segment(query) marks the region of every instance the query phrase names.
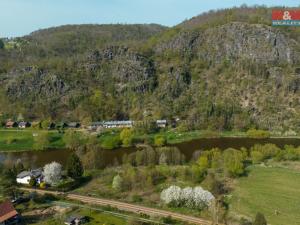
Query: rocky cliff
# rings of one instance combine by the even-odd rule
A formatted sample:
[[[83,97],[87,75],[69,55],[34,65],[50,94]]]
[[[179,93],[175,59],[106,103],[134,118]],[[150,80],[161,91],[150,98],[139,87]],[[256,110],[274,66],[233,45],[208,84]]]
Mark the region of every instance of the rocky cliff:
[[[93,120],[112,119],[180,118],[187,121],[186,129],[247,129],[254,127],[279,131],[298,130],[300,121],[300,49],[299,30],[292,28],[279,28],[271,27],[264,13],[271,10],[263,7],[254,9],[244,8],[209,13],[192,19],[172,28],[160,27],[156,25],[129,27],[118,25],[110,27],[63,27],[38,32],[15,41],[19,44],[13,49],[0,50],[1,68],[1,93],[0,104],[10,103],[11,107],[1,108],[3,115],[23,113],[26,117],[37,118],[51,117],[58,120],[63,119],[82,120],[88,118]],[[29,108],[36,111],[28,113]],[[215,20],[216,15],[222,20]]]

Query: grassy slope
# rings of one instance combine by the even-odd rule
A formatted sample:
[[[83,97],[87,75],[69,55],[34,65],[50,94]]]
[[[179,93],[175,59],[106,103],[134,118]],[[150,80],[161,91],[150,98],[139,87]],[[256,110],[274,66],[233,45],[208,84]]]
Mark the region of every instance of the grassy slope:
[[[273,225],[281,225],[285,224],[294,225],[299,225],[300,219],[300,172],[294,169],[267,167],[254,166],[250,170],[249,176],[238,180],[236,187],[233,193],[231,212],[237,213],[249,217],[253,218],[258,211],[264,213],[268,222]],[[279,215],[275,215],[275,210],[279,211]]]

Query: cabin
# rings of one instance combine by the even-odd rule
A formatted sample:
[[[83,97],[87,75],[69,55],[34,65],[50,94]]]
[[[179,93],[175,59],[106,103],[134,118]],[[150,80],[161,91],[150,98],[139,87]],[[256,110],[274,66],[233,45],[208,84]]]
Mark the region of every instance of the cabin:
[[[69,225],[78,225],[83,224],[87,222],[88,222],[87,217],[83,216],[71,216],[69,217],[68,217],[64,223],[64,224]]]
[[[165,128],[167,125],[167,120],[157,120],[156,123],[157,127],[161,128]]]
[[[28,122],[27,122],[21,121],[23,122],[19,122],[18,126],[20,129],[24,129],[28,127],[30,127],[30,123]]]
[[[133,127],[133,121],[129,120],[127,121],[107,121],[103,122],[103,127],[106,128],[129,128]]]
[[[11,202],[7,200],[7,201],[4,202],[0,204],[0,225],[10,225],[19,224],[20,220],[20,217],[18,213],[15,209]]]
[[[72,129],[77,128],[78,128],[82,125],[78,122],[71,122],[67,124],[68,129],[69,128],[74,128]]]
[[[22,184],[28,185],[32,177],[35,178],[38,184],[42,182],[43,180],[43,173],[42,169],[35,169],[37,170],[26,171],[22,171],[22,172],[18,174],[16,179],[17,183]]]
[[[18,124],[14,121],[9,120],[9,121],[6,122],[6,128],[13,128],[18,126]]]

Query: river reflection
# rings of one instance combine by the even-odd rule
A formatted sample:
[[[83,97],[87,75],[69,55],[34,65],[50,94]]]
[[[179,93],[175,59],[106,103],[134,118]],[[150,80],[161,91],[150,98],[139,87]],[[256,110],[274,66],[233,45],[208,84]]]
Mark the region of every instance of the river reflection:
[[[279,147],[284,147],[284,145],[289,145],[300,146],[300,139],[294,138],[281,138],[261,139],[239,138],[203,138],[195,140],[174,145],[178,147],[183,154],[185,155],[187,160],[191,159],[195,151],[209,149],[217,147],[223,150],[230,147],[240,149],[238,148],[244,147],[249,148],[256,144],[274,143]],[[23,152],[9,153],[0,153],[0,162],[11,165],[20,160],[26,167],[35,168],[43,166],[48,163],[55,161],[65,165],[67,159],[71,152],[70,150],[62,149],[60,150],[34,151]],[[137,150],[137,148],[133,147],[131,148],[121,148],[113,150],[105,150],[103,156],[104,161],[107,166],[116,164],[116,162],[121,162],[124,154],[128,154],[133,152]]]

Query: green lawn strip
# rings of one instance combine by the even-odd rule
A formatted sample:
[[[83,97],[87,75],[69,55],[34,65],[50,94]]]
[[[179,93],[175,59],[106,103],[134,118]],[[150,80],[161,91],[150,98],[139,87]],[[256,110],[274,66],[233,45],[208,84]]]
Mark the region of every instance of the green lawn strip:
[[[130,214],[123,212],[125,213],[110,211],[104,209],[104,208],[93,206],[89,206],[87,205],[74,203],[62,201],[57,201],[52,203],[55,205],[64,206],[69,206],[81,208],[80,213],[82,215],[89,216],[95,220],[98,220],[99,222],[103,222],[103,218],[110,216],[110,217],[115,218],[121,219],[124,221],[132,218],[143,222],[149,222],[159,224],[164,224],[162,223],[154,220],[138,217],[139,216],[129,215]],[[114,221],[104,221],[107,223],[117,224],[119,224]]]
[[[237,213],[248,217],[253,218],[258,211],[264,213],[269,223],[275,225],[280,225],[285,224],[294,225],[299,224],[300,216],[300,173],[297,171],[285,168],[267,167],[255,166],[250,169],[249,177],[240,178],[237,182],[235,189],[232,194],[230,210],[233,213]],[[278,215],[275,214],[277,210]]]
[[[59,133],[56,131],[48,131],[30,130],[32,129],[24,130],[9,129],[3,130],[4,129],[0,130],[0,152],[4,152],[25,151],[32,150],[34,142],[33,135],[35,133],[47,132],[49,136],[50,145],[46,148],[64,148],[64,144],[62,138],[63,135]]]

